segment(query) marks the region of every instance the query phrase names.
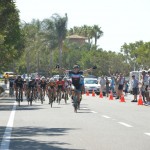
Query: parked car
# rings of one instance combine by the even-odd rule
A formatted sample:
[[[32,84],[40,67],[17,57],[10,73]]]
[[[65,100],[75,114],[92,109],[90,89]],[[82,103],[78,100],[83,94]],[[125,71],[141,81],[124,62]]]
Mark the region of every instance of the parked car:
[[[100,84],[98,83],[98,79],[96,78],[84,78],[84,81],[85,91],[89,91],[89,93],[92,93],[93,89],[94,91],[98,96],[100,93]]]

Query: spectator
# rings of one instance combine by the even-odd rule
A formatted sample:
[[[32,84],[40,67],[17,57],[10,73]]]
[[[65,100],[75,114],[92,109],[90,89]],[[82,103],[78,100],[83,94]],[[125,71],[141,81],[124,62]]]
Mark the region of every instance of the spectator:
[[[150,68],[148,71],[148,94],[149,92],[148,96],[148,100],[150,104]]]
[[[125,79],[123,75],[122,74],[121,72],[117,80],[119,84],[118,87],[118,100],[120,98],[123,93],[123,88],[125,81]]]
[[[115,89],[116,95],[116,99],[119,99],[118,92],[119,81],[117,80],[119,76],[118,74],[118,72],[114,78],[115,80]]]
[[[146,104],[144,105],[150,105],[149,98],[149,93],[148,89],[149,81],[148,82],[149,78],[149,75],[145,73],[147,72],[143,71],[142,72],[142,84],[143,92],[143,96],[145,96],[146,100]]]
[[[107,77],[106,78],[106,95],[108,98],[109,94],[109,85],[110,83]]]
[[[113,93],[115,92],[115,80],[114,76],[111,76],[110,88]]]
[[[125,91],[125,96],[127,96],[129,86],[129,82],[127,81],[125,81],[125,89],[124,93]]]
[[[101,92],[104,94],[102,95],[106,95],[104,93],[104,91],[106,87],[105,88],[106,84],[106,79],[105,81],[104,76],[102,76],[100,80],[101,90]]]
[[[133,75],[132,78],[132,86],[133,90],[132,88],[133,92],[134,98],[131,102],[137,102],[138,89],[138,85],[139,81],[135,78],[135,75]]]

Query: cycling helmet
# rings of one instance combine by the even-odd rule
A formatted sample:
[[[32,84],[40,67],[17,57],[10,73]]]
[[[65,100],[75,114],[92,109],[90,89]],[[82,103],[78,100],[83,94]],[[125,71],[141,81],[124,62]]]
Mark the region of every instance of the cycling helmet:
[[[59,81],[62,81],[62,77],[59,77]]]
[[[20,79],[21,77],[19,74],[17,78]]]
[[[75,65],[74,64],[73,69],[78,68],[79,68],[79,65]]]
[[[54,81],[57,81],[57,79],[58,78],[54,77]]]
[[[50,77],[49,82],[54,82],[54,80],[55,79],[51,78]]]
[[[64,77],[63,80],[66,81],[67,81],[67,77]]]
[[[45,77],[43,76],[42,75],[41,80],[45,80]]]

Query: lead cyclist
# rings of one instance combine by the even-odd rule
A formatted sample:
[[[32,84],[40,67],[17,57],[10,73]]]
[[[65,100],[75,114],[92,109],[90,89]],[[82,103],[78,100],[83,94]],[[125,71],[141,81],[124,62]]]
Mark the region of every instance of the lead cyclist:
[[[73,70],[67,70],[63,68],[60,68],[62,70],[66,72],[64,73],[68,73],[70,78],[72,79],[72,83],[75,88],[77,91],[78,103],[80,100],[82,88],[82,85],[80,84],[81,78],[84,73],[90,72],[94,69],[96,69],[96,66],[93,67],[85,70],[83,71],[81,71],[79,65],[74,65],[73,68]],[[56,67],[57,68],[59,68],[59,66],[58,64]]]

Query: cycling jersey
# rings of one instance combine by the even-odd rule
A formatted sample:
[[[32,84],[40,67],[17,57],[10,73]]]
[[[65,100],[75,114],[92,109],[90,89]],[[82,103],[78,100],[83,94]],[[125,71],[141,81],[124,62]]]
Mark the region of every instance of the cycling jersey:
[[[47,84],[46,81],[40,81],[39,84],[41,88],[45,89]]]
[[[21,79],[16,79],[15,81],[16,87],[24,88],[23,87],[24,81]]]
[[[81,89],[80,79],[81,81],[81,75],[83,75],[83,71],[80,71],[76,73],[73,71],[69,71],[69,76],[70,76],[72,80],[72,83],[78,91],[79,90]]]
[[[57,81],[56,84],[58,87],[63,87],[64,85],[64,81]]]
[[[49,82],[47,85],[48,87],[53,88],[57,85],[56,84],[55,82]]]
[[[36,86],[36,82],[32,81],[31,80],[28,84],[28,87],[29,89],[37,87]]]

